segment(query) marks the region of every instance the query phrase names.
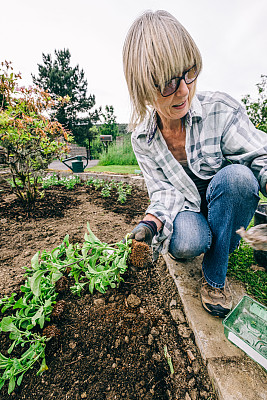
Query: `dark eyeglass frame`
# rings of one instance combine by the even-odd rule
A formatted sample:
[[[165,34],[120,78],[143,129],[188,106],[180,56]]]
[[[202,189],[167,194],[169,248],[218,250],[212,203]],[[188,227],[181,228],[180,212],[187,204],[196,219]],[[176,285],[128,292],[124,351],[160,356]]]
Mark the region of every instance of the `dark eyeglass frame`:
[[[189,70],[184,71],[181,77],[175,77],[165,83],[165,88],[171,81],[176,80],[177,80],[175,88],[173,92],[166,95],[162,94],[160,90],[160,92],[163,97],[167,97],[175,93],[178,89],[182,80],[184,80],[186,84],[190,84],[194,82],[197,78],[198,76],[198,72],[196,69],[196,76],[192,79],[194,80],[190,80],[190,82],[187,82],[186,78],[186,74],[192,70],[193,69],[197,67],[196,64],[195,65],[188,69]],[[156,85],[157,87],[159,86],[157,85]]]

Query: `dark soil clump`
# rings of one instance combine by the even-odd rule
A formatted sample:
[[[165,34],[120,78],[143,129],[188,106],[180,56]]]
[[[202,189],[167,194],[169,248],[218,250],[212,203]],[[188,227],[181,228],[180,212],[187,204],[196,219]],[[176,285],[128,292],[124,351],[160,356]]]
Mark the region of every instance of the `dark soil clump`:
[[[140,269],[140,268],[151,267],[153,263],[152,260],[152,255],[149,246],[145,243],[134,240],[132,242],[132,249],[130,257],[130,261],[133,265],[134,266]]]

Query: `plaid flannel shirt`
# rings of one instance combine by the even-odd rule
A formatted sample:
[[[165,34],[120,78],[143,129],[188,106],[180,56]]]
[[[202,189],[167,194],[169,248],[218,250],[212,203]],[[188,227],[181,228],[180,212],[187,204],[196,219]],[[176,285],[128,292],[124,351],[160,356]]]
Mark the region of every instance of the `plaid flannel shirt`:
[[[228,163],[239,163],[247,166],[251,169],[258,180],[262,193],[266,196],[267,170],[267,134],[255,128],[249,119],[243,106],[227,94],[218,92],[198,92],[194,97],[189,111],[186,116],[186,142],[185,147],[188,165],[195,175],[202,179],[210,179],[222,168]],[[144,177],[151,203],[146,212],[155,216],[163,223],[163,227],[154,238],[152,245],[155,259],[161,251],[164,255],[168,250],[169,244],[173,230],[173,220],[180,211],[188,210],[196,212],[200,212],[200,196],[195,184],[169,150],[163,137],[157,125],[156,111],[152,110],[145,121],[139,125],[132,134],[132,145],[139,165]]]

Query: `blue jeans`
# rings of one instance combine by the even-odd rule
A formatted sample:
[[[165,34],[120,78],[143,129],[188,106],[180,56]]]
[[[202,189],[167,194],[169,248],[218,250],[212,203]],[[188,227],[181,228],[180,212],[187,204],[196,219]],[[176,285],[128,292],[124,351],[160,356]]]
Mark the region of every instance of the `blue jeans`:
[[[204,253],[202,269],[206,280],[213,287],[222,288],[224,285],[227,271],[229,254],[235,250],[239,243],[240,237],[235,231],[242,226],[246,228],[254,215],[259,199],[259,185],[257,180],[251,170],[247,166],[236,164],[232,164],[223,168],[213,177],[208,186],[206,194],[202,199],[200,213],[189,211],[179,212],[174,220],[173,233],[170,244],[169,251],[175,258],[192,258]]]

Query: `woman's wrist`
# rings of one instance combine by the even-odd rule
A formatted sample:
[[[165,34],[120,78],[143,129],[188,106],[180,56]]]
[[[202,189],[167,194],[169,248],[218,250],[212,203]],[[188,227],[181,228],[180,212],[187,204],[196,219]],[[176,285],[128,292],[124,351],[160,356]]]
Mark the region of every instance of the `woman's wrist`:
[[[157,226],[155,222],[154,221],[146,220],[141,220],[139,224],[145,225],[150,229],[153,236],[154,237],[157,233]]]
[[[152,221],[156,224],[157,228],[157,232],[158,231],[162,228],[163,224],[158,218],[151,214],[146,214],[144,218],[143,217],[143,221]]]

